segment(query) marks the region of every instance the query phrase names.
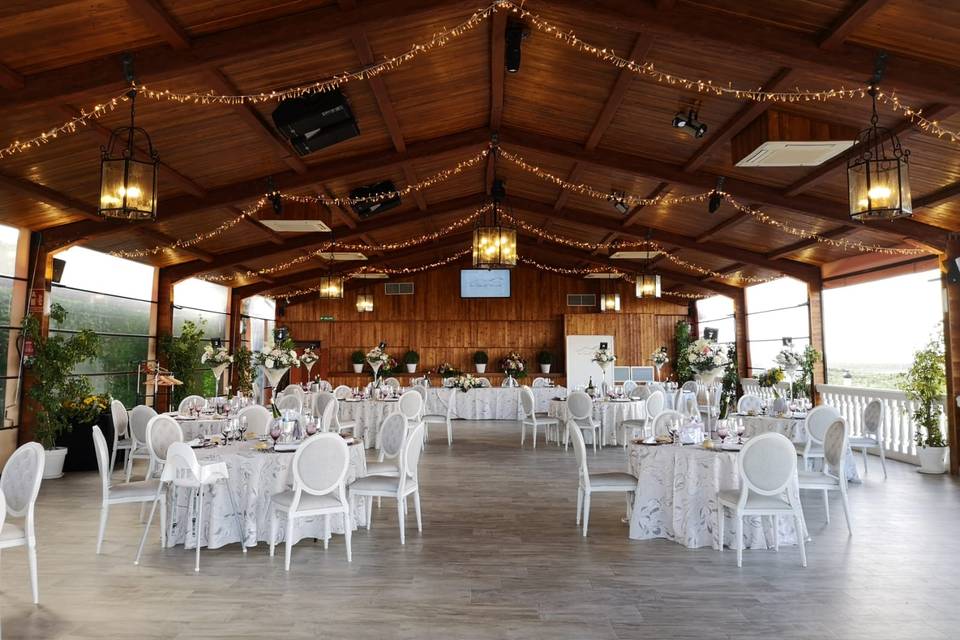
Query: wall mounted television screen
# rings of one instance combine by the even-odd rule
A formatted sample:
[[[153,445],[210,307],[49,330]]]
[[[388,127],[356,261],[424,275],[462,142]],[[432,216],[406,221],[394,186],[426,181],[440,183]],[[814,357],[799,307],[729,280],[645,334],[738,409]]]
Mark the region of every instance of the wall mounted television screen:
[[[460,271],[461,298],[509,298],[511,294],[510,270],[504,269],[489,270],[483,269],[464,269]]]

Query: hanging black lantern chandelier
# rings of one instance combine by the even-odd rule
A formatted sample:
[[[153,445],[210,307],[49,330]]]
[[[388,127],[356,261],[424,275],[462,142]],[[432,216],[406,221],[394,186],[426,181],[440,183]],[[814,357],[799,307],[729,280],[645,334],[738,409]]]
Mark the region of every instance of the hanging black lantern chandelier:
[[[501,179],[495,177],[491,191],[491,205],[490,212],[479,219],[473,233],[472,252],[472,263],[475,268],[490,269],[508,269],[517,265],[517,233],[514,227],[504,225],[499,217],[506,195],[505,182]],[[494,135],[492,152],[494,167],[494,174],[496,176],[497,140]]]

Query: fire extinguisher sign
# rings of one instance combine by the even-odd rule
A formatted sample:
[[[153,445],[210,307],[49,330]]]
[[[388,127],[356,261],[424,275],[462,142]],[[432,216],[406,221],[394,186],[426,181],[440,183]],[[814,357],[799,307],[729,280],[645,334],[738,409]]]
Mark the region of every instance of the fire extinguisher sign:
[[[29,313],[34,314],[42,314],[44,311],[45,291],[42,289],[33,289],[30,291],[29,306]]]

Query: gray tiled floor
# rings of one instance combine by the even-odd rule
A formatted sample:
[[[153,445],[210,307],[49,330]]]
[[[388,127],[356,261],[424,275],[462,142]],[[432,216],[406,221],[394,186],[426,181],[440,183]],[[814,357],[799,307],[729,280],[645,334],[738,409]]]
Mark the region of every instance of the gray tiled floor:
[[[595,498],[589,539],[581,539],[574,524],[576,478],[573,454],[552,446],[520,449],[517,424],[457,422],[454,447],[448,448],[437,431],[422,460],[425,533],[408,528],[407,545],[400,547],[392,503],[375,513],[375,530],[354,535],[354,562],[348,566],[340,537],[327,550],[307,542],[295,547],[293,571],[284,573],[282,554],[270,559],[264,544],[242,556],[236,546],[202,553],[201,574],[192,572],[193,555],[180,548],[161,551],[153,540],[140,567],[131,564],[140,531],[137,506],[113,508],[103,556],[94,555],[99,490],[95,474],[78,474],[43,485],[39,505],[41,606],[30,604],[24,551],[5,551],[0,576],[0,610],[3,638],[603,638],[843,638],[960,638],[960,486],[953,478],[920,476],[909,466],[893,463],[886,483],[875,466],[865,484],[850,489],[856,537],[848,539],[838,499],[832,502],[834,523],[825,528],[819,495],[803,496],[813,541],[808,547],[809,567],[801,569],[795,548],[745,552],[744,568],[737,570],[733,553],[686,549],[665,541],[631,542],[620,519],[623,501],[619,495]],[[589,461],[594,471],[625,468],[623,449],[610,447]]]

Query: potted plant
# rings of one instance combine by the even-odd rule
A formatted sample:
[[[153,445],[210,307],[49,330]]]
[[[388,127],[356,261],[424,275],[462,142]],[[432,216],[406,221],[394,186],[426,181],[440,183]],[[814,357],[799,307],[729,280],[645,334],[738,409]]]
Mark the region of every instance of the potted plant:
[[[28,390],[36,417],[35,435],[45,450],[44,478],[56,478],[61,476],[67,448],[57,446],[57,440],[72,428],[68,407],[72,403],[82,403],[93,391],[91,381],[85,376],[72,374],[78,365],[98,355],[100,344],[99,336],[87,328],[68,336],[59,334],[47,336],[42,335],[40,319],[32,314],[25,317],[22,326],[23,333],[33,344],[34,353],[25,359],[24,364],[31,368],[34,381]],[[52,304],[50,311],[50,321],[62,326],[68,314],[60,304]]]
[[[551,369],[552,361],[552,352],[545,350],[543,350],[538,353],[537,357],[539,365],[540,365],[541,373],[545,374],[549,374]]]
[[[942,333],[937,333],[923,348],[915,352],[913,365],[901,376],[900,387],[915,405],[911,415],[916,430],[915,438],[921,465],[918,471],[922,473],[941,474],[946,472],[948,448],[939,424],[944,410],[941,403],[946,389],[944,345]]]
[[[201,359],[204,349],[204,329],[206,321],[202,319],[197,323],[190,321],[184,321],[179,335],[175,336],[170,334],[162,335],[158,338],[157,350],[165,364],[183,384],[172,387],[172,401],[175,408],[181,400],[190,395],[211,395],[203,393],[204,387],[201,372],[196,365]]]
[[[473,360],[477,373],[481,374],[485,373],[486,367],[489,360],[488,354],[484,351],[480,350],[475,352],[473,356]]]
[[[364,352],[360,350],[354,350],[351,355],[351,363],[352,363],[354,372],[358,374],[363,372],[362,371],[366,360]]]
[[[237,389],[238,393],[245,394],[252,394],[254,381],[258,373],[258,369],[253,362],[253,353],[242,343],[235,353],[235,370]]]
[[[413,350],[408,350],[404,356],[404,361],[408,373],[415,373],[420,360],[419,353]]]

